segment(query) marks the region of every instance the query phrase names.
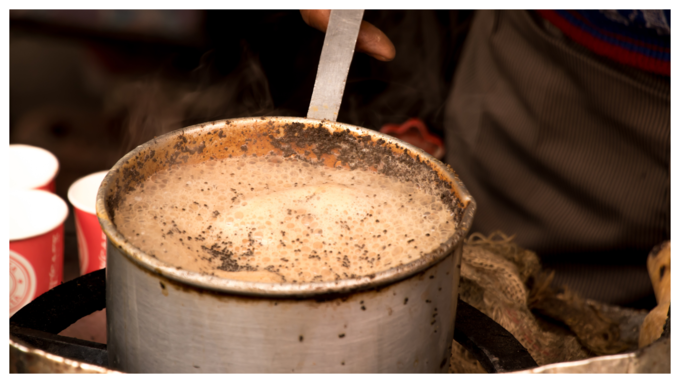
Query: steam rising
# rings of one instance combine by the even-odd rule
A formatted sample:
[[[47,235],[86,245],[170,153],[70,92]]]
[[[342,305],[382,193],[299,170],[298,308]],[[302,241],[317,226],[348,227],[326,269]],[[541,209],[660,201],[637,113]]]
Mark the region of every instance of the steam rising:
[[[409,118],[418,117],[425,121],[429,127],[438,130],[442,129],[444,104],[450,88],[454,68],[461,46],[460,42],[466,33],[470,19],[470,13],[451,11],[367,11],[365,19],[384,31],[393,42],[397,53],[394,60],[386,63],[371,59],[364,55],[356,55],[352,64],[345,97],[341,107],[339,120],[378,130],[384,123],[402,123]]]
[[[305,25],[298,13],[293,17],[281,18],[289,24],[276,24],[278,19],[270,19],[258,27],[265,36],[253,37],[254,45],[242,40],[239,64],[227,74],[220,73],[223,68],[217,56],[228,51],[210,51],[205,53],[188,78],[179,79],[160,73],[141,79],[120,84],[108,97],[107,112],[122,117],[123,131],[122,154],[158,135],[187,126],[208,121],[230,118],[273,115],[290,115],[305,116],[308,104],[304,97],[310,97],[324,35]],[[444,104],[450,88],[453,71],[470,18],[470,13],[450,11],[367,11],[364,18],[383,30],[393,42],[397,50],[397,56],[391,63],[380,62],[360,53],[354,55],[338,121],[378,130],[386,123],[402,123],[409,118],[418,117],[425,121],[429,128],[442,135]],[[272,84],[277,84],[277,106],[273,101],[267,76],[271,77]],[[239,52],[227,52],[232,56]]]
[[[208,51],[201,58],[200,63],[191,73],[190,81],[169,78],[158,73],[142,79],[121,83],[111,94],[107,103],[108,113],[123,113],[123,136],[122,149],[124,153],[153,138],[171,131],[202,122],[239,117],[259,116],[271,114],[274,109],[267,79],[256,56],[243,45],[241,59],[237,67],[226,75],[219,74],[214,51]]]

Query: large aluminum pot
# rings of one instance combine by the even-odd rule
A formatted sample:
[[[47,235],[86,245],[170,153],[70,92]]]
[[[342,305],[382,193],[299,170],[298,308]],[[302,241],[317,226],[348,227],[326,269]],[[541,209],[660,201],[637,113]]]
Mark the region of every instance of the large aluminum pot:
[[[97,215],[108,239],[107,288],[108,353],[110,367],[131,372],[448,372],[458,289],[462,242],[472,221],[475,203],[451,169],[417,148],[377,132],[345,124],[299,118],[262,117],[218,121],[194,126],[169,133],[136,148],[118,162],[103,181],[97,196]],[[113,215],[120,196],[160,169],[176,163],[192,163],[230,156],[264,155],[272,152],[333,166],[369,168],[385,174],[392,174],[433,189],[451,208],[458,225],[456,233],[438,249],[408,264],[360,278],[329,282],[273,284],[228,280],[179,269],[146,254],[126,240],[113,223]]]

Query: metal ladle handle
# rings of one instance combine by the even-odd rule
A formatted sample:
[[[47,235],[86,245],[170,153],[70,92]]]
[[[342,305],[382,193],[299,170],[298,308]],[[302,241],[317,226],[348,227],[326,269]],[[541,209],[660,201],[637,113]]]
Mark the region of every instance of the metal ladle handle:
[[[363,17],[364,10],[332,10],[330,16],[313,91],[307,118],[314,119],[336,121],[345,87],[349,69],[353,56],[361,22]]]

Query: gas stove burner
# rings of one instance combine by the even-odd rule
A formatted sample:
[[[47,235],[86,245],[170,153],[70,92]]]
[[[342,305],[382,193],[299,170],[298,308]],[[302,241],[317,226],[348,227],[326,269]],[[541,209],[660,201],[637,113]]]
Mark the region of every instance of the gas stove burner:
[[[10,318],[10,339],[14,341],[43,351],[47,353],[108,369],[107,345],[58,335],[56,335],[80,319],[106,307],[106,270],[102,269],[85,275],[63,284],[45,293],[24,307]],[[506,330],[483,313],[459,299],[457,305],[454,339],[474,355],[487,372],[493,373],[523,370],[537,367],[536,363],[525,348]],[[29,364],[35,360],[10,353],[10,370],[18,372],[38,372]]]

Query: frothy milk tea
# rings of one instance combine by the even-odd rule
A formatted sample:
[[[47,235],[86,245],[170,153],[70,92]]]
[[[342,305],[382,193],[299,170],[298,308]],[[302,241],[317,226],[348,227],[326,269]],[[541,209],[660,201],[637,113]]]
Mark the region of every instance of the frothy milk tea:
[[[345,279],[368,275],[407,263],[437,248],[452,236],[456,228],[451,212],[440,200],[411,184],[369,171],[332,168],[312,165],[296,159],[287,159],[277,156],[212,160],[198,164],[174,165],[151,176],[133,191],[124,196],[115,214],[115,225],[131,243],[146,253],[170,264],[184,269],[230,279],[275,283],[286,282],[296,283]]]

